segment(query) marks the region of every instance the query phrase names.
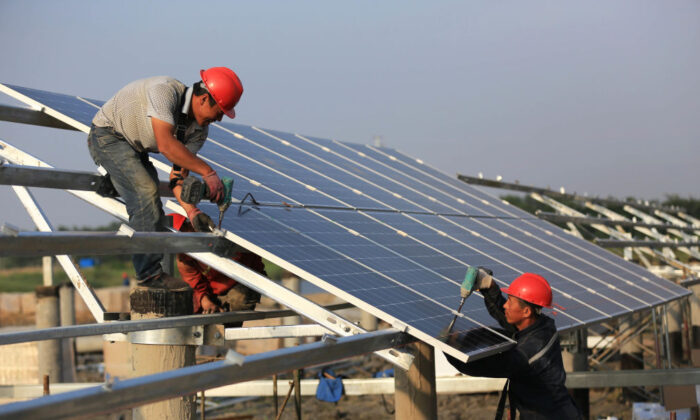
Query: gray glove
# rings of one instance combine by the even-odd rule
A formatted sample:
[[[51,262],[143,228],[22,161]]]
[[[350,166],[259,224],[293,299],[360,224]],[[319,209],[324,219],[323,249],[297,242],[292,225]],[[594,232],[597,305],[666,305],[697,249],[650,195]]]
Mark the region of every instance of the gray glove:
[[[478,267],[477,280],[476,278],[474,289],[478,290],[482,290],[489,289],[494,284],[493,277],[493,273],[490,269],[483,267]]]

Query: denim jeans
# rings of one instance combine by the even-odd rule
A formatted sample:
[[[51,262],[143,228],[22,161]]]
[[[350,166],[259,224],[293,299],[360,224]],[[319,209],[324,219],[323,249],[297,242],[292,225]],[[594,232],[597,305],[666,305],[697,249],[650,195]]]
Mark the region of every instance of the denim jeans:
[[[93,125],[88,135],[88,148],[91,156],[95,163],[103,167],[108,173],[115,188],[125,203],[129,219],[129,224],[134,230],[146,232],[164,231],[164,214],[158,188],[159,182],[156,170],[150,161],[147,152],[140,153],[133,149],[123,136],[108,127],[97,127]],[[141,281],[160,274],[164,271],[161,265],[163,254],[134,254],[132,259],[137,279]]]

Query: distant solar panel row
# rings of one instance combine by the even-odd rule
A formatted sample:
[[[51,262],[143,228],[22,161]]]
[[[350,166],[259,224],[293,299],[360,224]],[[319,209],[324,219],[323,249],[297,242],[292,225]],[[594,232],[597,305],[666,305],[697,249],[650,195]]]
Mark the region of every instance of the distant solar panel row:
[[[199,154],[221,173],[236,178],[235,199],[242,200],[249,192],[260,205],[245,204],[229,210],[222,227],[256,246],[274,261],[290,263],[296,274],[394,324],[405,324],[410,332],[440,348],[453,352],[440,341],[457,305],[459,284],[469,264],[491,267],[502,286],[526,270],[544,275],[553,287],[556,302],[564,308],[554,315],[559,329],[572,328],[642,309],[687,295],[688,291],[585,241],[564,234],[560,229],[485,193],[395,151],[227,123],[210,126],[209,138]],[[507,344],[508,340],[485,326],[494,326],[479,297],[468,300],[454,330],[474,332],[472,344],[463,350],[469,356],[481,355]],[[100,102],[8,85],[24,101],[34,100],[88,126]],[[204,204],[200,207],[214,218],[217,214],[216,207]],[[160,154],[153,157],[168,164]]]

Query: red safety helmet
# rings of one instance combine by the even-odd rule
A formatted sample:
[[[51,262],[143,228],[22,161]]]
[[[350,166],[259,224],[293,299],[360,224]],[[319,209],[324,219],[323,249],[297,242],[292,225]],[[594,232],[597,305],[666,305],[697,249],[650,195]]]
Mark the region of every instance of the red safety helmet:
[[[524,273],[513,281],[508,288],[501,288],[502,291],[509,295],[517,297],[525,301],[533,304],[539,306],[550,308],[552,307],[552,291],[550,285],[542,276],[532,273]]]
[[[167,215],[168,216],[172,217],[173,223],[173,228],[178,231],[181,231],[183,223],[188,219],[184,216],[180,214],[176,213],[172,213]]]
[[[221,109],[228,117],[235,118],[235,112],[234,108],[239,101],[243,92],[243,88],[240,80],[236,74],[231,69],[224,67],[213,67],[209,69],[200,71],[201,78],[207,89]]]

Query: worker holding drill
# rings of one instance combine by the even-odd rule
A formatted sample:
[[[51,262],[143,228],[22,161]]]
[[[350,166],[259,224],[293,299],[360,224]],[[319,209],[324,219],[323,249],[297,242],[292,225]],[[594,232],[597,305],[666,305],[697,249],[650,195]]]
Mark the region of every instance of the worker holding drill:
[[[559,419],[582,419],[581,415],[565,386],[566,375],[563,366],[560,343],[554,320],[541,312],[542,307],[552,307],[552,293],[550,285],[542,276],[532,273],[525,273],[514,280],[508,288],[499,289],[489,269],[479,268],[473,288],[482,292],[487,311],[515,341],[516,345],[507,351],[472,362],[464,363],[446,354],[449,362],[461,372],[473,376],[508,378],[498,406],[496,419],[502,419],[506,396],[510,402],[510,418],[515,420],[515,411],[519,411],[521,420]],[[457,346],[468,337],[452,335],[450,339],[451,344]],[[507,299],[502,296],[501,290],[508,295]]]
[[[234,72],[223,66],[200,71],[201,80],[189,87],[177,80],[167,76],[158,76],[134,81],[120,90],[102,106],[93,119],[88,139],[88,148],[95,163],[105,169],[115,189],[125,202],[130,226],[137,231],[163,231],[165,224],[156,169],[149,160],[149,153],[162,153],[173,165],[170,175],[170,186],[196,231],[210,231],[214,226],[213,221],[194,205],[183,201],[180,196],[181,184],[190,171],[201,175],[207,187],[208,197],[213,203],[221,202],[224,196],[224,185],[215,171],[204,161],[196,156],[207,137],[209,124],[222,118],[224,114],[231,118],[235,117],[234,108],[243,93],[242,83]],[[183,287],[183,283],[164,273],[161,266],[162,254],[137,254],[132,257],[139,286],[156,288],[170,288]]]
[[[227,276],[185,254],[177,254],[177,267],[183,280],[193,289],[193,303],[194,313],[202,313],[206,314],[220,312],[248,310],[254,310],[261,297],[259,293],[239,283]],[[267,276],[262,259],[259,255],[241,248],[235,248],[230,256],[236,262],[262,275]],[[187,219],[179,214],[168,214],[172,219],[172,225],[175,230],[182,232],[192,232],[193,228]],[[227,327],[239,327],[243,322],[227,325]]]

